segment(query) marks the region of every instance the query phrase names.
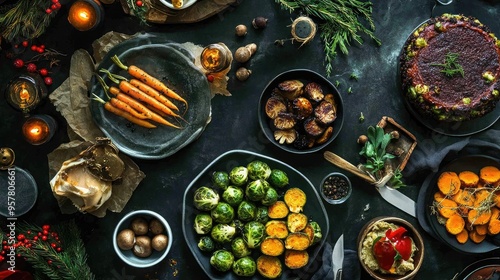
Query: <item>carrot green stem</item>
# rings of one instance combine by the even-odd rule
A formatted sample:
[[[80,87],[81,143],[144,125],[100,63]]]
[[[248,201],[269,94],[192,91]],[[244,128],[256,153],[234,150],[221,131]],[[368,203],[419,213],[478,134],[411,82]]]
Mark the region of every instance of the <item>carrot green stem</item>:
[[[91,94],[95,97],[93,98],[92,99],[97,101],[103,104],[104,104],[107,102],[101,98],[94,93]]]
[[[103,78],[96,73],[94,73],[94,74],[103,88],[103,89],[105,93],[109,100],[111,98],[108,93],[109,92],[109,88],[110,88],[105,82]]]
[[[121,62],[117,55],[114,55],[111,59],[118,67],[124,70],[128,70],[128,66],[127,66]]]
[[[115,74],[111,73],[109,70],[103,69],[98,70],[103,73],[107,74],[108,78],[115,83],[119,84],[121,79],[122,80],[128,81],[128,79],[122,76]]]

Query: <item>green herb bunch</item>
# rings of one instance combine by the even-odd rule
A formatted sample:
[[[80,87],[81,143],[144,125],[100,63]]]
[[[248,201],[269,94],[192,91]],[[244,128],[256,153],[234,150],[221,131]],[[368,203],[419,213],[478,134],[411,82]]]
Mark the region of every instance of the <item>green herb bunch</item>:
[[[344,54],[348,54],[348,48],[352,41],[363,44],[362,34],[366,34],[380,46],[381,42],[374,34],[375,26],[372,17],[372,2],[359,0],[275,0],[283,8],[293,12],[297,11],[320,20],[319,26],[320,36],[324,44],[326,73],[329,77],[333,69],[332,63],[337,54],[338,49]],[[365,22],[368,26],[364,25]]]
[[[367,161],[362,165],[378,180],[381,179],[383,171],[385,170],[385,165],[386,161],[395,158],[395,155],[387,152],[386,149],[392,138],[391,133],[385,133],[384,129],[378,126],[369,126],[367,133],[367,138],[368,138],[359,154],[363,156]],[[398,188],[406,185],[402,182],[402,174],[400,170],[396,169],[388,183],[392,188]]]
[[[458,62],[459,54],[457,53],[448,52],[445,57],[445,62],[441,64],[437,63],[430,64],[433,66],[438,66],[443,68],[440,72],[445,74],[445,75],[449,77],[453,77],[455,75],[460,74],[463,78],[464,76],[464,71],[462,67]]]

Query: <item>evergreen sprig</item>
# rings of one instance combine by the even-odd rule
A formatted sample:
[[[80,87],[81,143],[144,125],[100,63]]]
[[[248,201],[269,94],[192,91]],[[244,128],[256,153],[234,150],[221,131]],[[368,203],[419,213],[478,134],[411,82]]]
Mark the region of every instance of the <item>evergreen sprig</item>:
[[[57,12],[55,9],[49,14],[45,11],[49,2],[44,0],[20,0],[10,9],[4,12],[0,13],[0,35],[8,41],[14,41],[15,39],[28,40],[36,38],[43,34]]]
[[[464,71],[462,67],[458,62],[459,54],[457,53],[448,52],[445,56],[445,62],[441,64],[439,63],[434,63],[430,65],[434,66],[438,66],[443,68],[440,72],[444,74],[449,77],[453,77],[454,75],[459,74],[463,77],[464,77]]]
[[[94,280],[95,278],[87,264],[87,254],[82,240],[80,237],[80,232],[75,222],[71,220],[51,227],[53,231],[58,233],[59,238],[63,246],[63,252],[58,252],[53,248],[49,242],[33,242],[31,249],[20,245],[16,248],[18,253],[25,258],[27,262],[31,264],[36,273],[34,275],[35,279],[53,279],[76,280]],[[23,223],[17,226],[18,232],[39,232],[43,230],[39,226]]]
[[[352,41],[363,44],[362,34],[367,35],[377,43],[377,45],[381,45],[381,41],[374,35],[375,26],[372,17],[372,1],[350,0],[275,0],[283,8],[291,12],[300,11],[311,17],[314,17],[322,21],[319,25],[320,36],[324,44],[325,60],[326,73],[329,77],[333,69],[332,63],[336,56],[338,50],[344,54],[348,55],[348,49]],[[363,24],[365,21],[368,27]]]

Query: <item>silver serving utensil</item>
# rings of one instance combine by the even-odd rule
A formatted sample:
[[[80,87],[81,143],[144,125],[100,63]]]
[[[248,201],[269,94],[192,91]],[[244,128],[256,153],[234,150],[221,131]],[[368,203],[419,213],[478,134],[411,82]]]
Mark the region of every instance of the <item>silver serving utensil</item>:
[[[344,241],[343,234],[342,234],[337,241],[334,246],[332,253],[332,268],[333,272],[334,280],[342,280],[342,268],[344,256]]]
[[[416,217],[416,204],[414,201],[398,191],[385,185],[386,182],[375,184],[377,183],[374,178],[371,177],[367,174],[346,160],[339,156],[329,151],[325,151],[324,154],[325,159],[338,167],[350,172],[368,182],[375,185],[376,188],[383,198],[388,202],[399,209],[407,213],[413,217]]]

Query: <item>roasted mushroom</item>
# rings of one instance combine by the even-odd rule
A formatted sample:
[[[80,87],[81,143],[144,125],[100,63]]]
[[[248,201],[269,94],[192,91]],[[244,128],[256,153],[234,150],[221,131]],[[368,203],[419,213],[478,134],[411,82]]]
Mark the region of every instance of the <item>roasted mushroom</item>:
[[[304,119],[308,117],[312,114],[313,110],[313,107],[311,103],[307,98],[303,97],[299,97],[293,100],[293,111],[299,120],[300,119]]]
[[[330,126],[326,128],[324,132],[320,137],[316,139],[316,144],[320,144],[319,145],[326,143],[331,136],[332,138],[333,132],[333,128],[334,127]]]
[[[324,96],[323,91],[320,85],[314,82],[309,82],[305,87],[305,92],[308,98],[309,98],[314,101],[319,102],[322,100],[323,100]]]
[[[278,84],[277,88],[278,88],[280,94],[284,97],[290,100],[292,100],[303,94],[304,89],[304,85],[301,81],[297,80],[287,80]]]
[[[310,117],[304,121],[304,129],[308,135],[315,137],[319,136],[324,132],[325,128],[319,124],[319,122],[314,117]]]
[[[333,94],[327,94],[324,96],[324,100],[329,102],[333,104],[336,108],[336,104],[335,99]]]
[[[286,113],[287,109],[286,105],[283,102],[280,97],[275,96],[271,96],[267,101],[265,107],[265,111],[267,116],[271,119],[275,119],[278,115],[280,113]]]
[[[276,128],[281,130],[290,129],[294,128],[296,121],[294,115],[290,113],[279,113],[277,117],[275,118],[273,123]]]
[[[294,147],[298,149],[306,149],[311,148],[313,147],[315,142],[313,138],[303,134],[298,136],[296,140],[293,144]]]
[[[134,246],[133,247],[133,252],[135,256],[146,258],[144,257],[148,257],[152,254],[151,239],[151,238],[147,236],[140,236],[136,237],[136,242]]]
[[[331,103],[327,101],[322,101],[314,110],[314,114],[318,121],[325,125],[331,124],[336,118],[336,110],[335,106]]]
[[[279,144],[289,144],[293,143],[296,139],[297,137],[297,133],[295,129],[288,129],[286,130],[278,130],[274,131],[274,136],[275,140],[279,142]]]

